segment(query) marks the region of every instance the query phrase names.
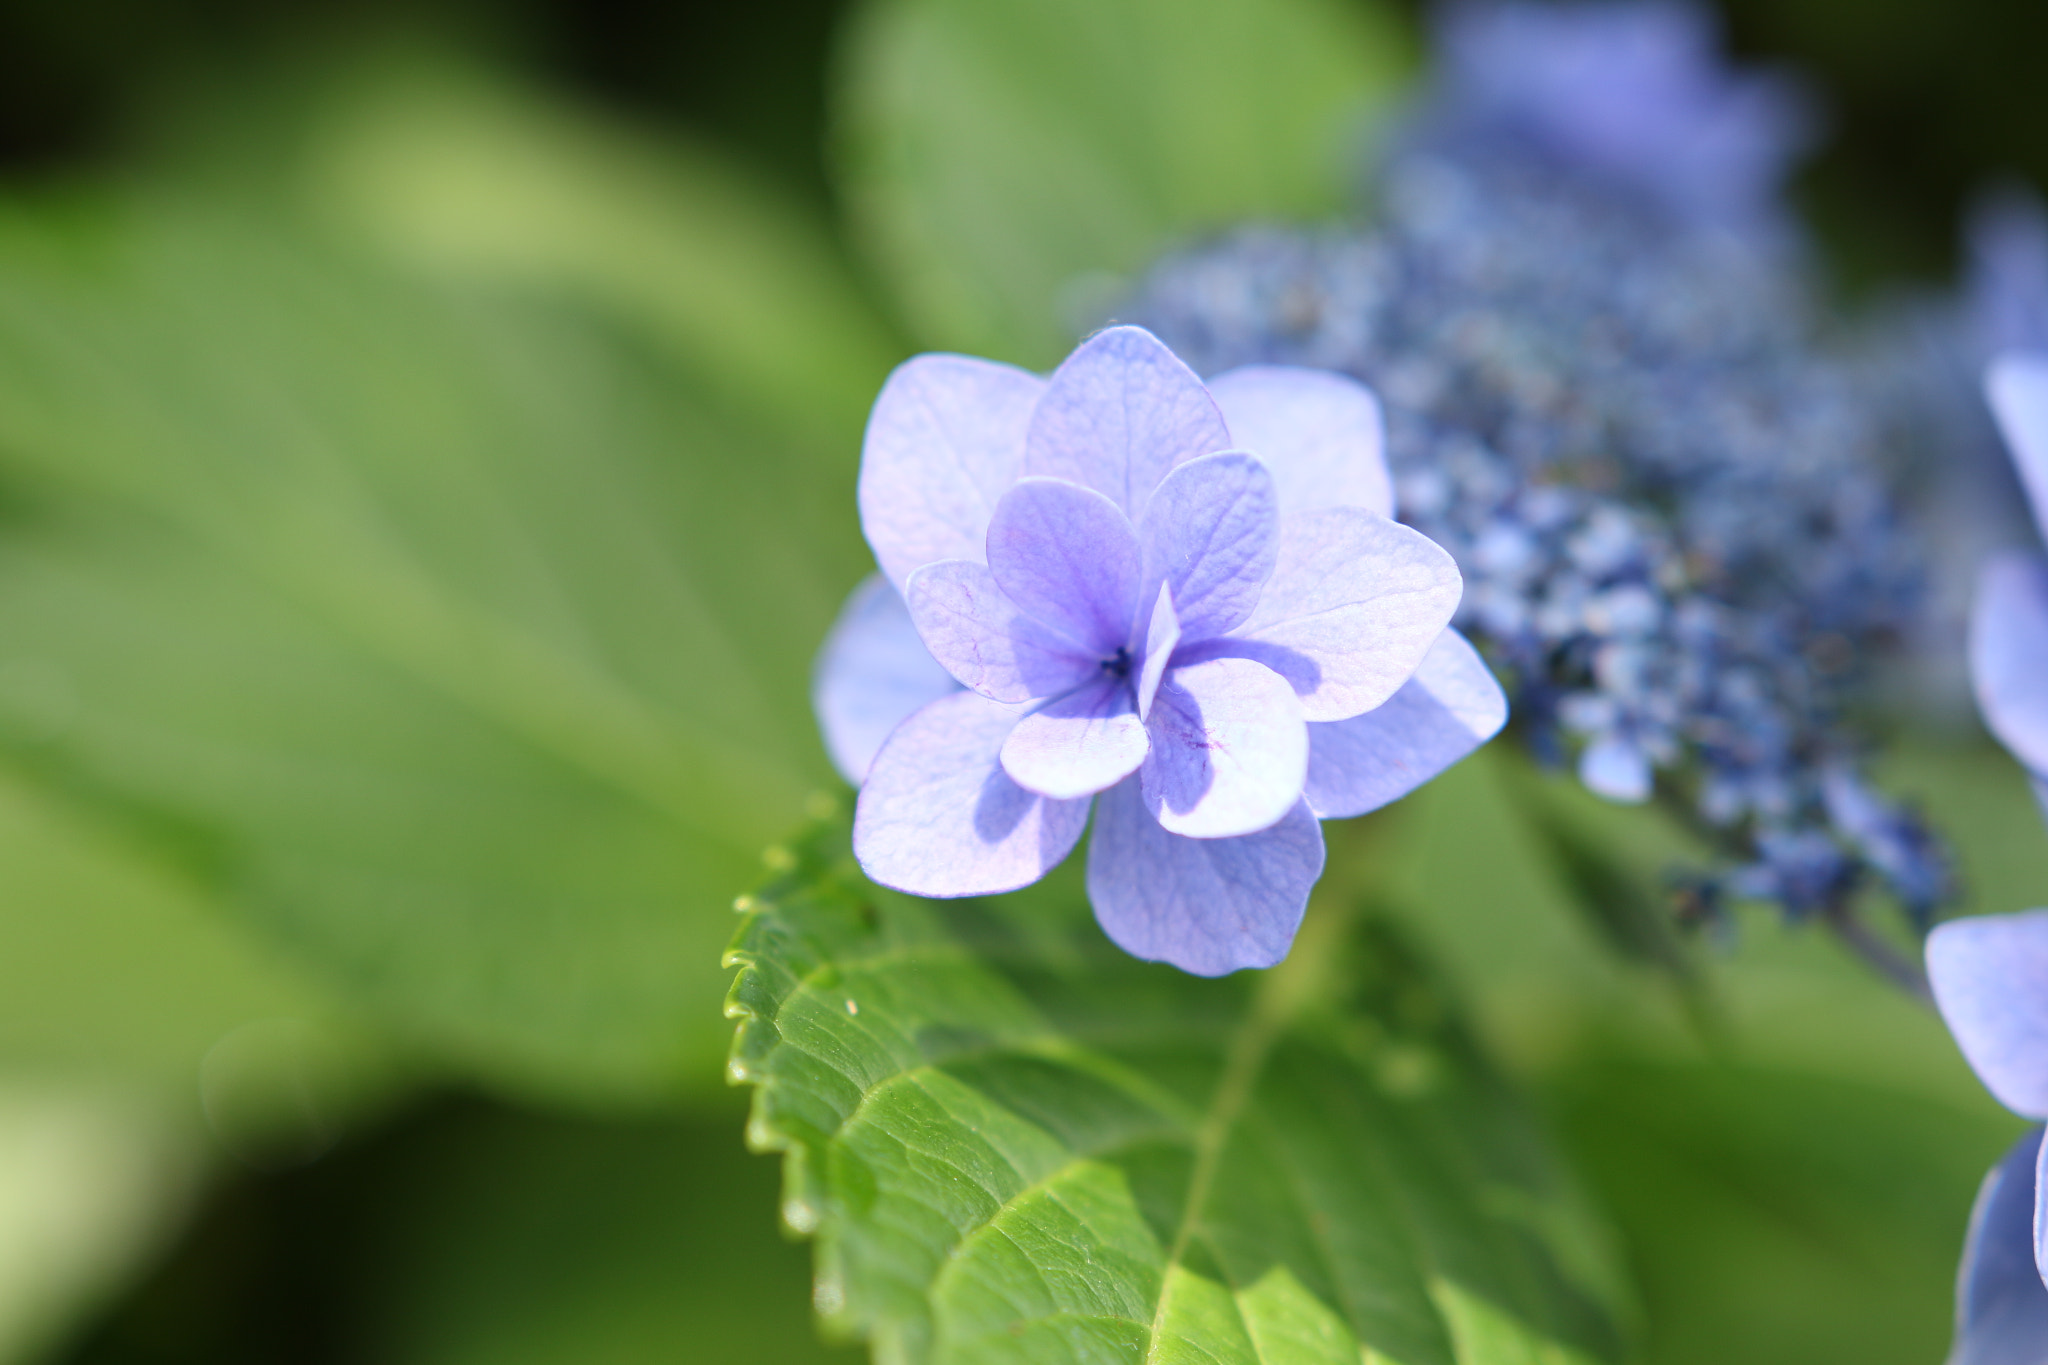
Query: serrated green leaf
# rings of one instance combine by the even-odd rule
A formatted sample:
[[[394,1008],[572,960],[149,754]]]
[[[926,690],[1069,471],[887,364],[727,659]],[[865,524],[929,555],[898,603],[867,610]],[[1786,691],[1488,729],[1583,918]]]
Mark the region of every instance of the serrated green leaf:
[[[731,1074],[758,1087],[749,1137],[758,1148],[785,1150],[785,1221],[818,1239],[817,1305],[831,1328],[870,1339],[881,1362],[1047,1361],[1398,1362],[1407,1365],[1588,1361],[1613,1352],[1618,1294],[1599,1225],[1578,1202],[1528,1116],[1477,1053],[1431,974],[1378,919],[1349,922],[1344,900],[1326,888],[1284,968],[1209,981],[1128,958],[1100,936],[1070,875],[993,902],[920,902],[873,887],[850,864],[843,825],[820,829],[797,851],[795,869],[757,896],[728,960],[742,967],[727,1008],[740,1021]]]
[[[769,438],[597,331],[549,312],[429,288],[298,239],[275,224],[139,195],[67,216],[17,209],[0,218],[0,445],[12,521],[0,546],[0,745],[230,897],[245,920],[437,1050],[506,1083],[595,1098],[649,1098],[716,1074],[716,945],[728,931],[723,909],[828,770],[808,719],[808,656],[863,560],[847,508],[855,456]]]
[[[1358,174],[1370,122],[1387,108],[1407,62],[1407,42],[1386,10],[1337,0],[872,0],[856,15],[842,59],[836,111],[840,178],[858,235],[890,284],[920,342],[1047,367],[1114,301],[1120,281],[1177,239],[1251,219],[1320,216],[1337,211]]]

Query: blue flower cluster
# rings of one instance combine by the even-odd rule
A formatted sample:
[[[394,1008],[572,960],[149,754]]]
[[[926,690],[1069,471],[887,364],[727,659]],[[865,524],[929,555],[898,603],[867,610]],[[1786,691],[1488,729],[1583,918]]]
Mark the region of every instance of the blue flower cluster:
[[[1456,86],[1486,82],[1484,63],[1465,60],[1382,170],[1371,228],[1245,231],[1160,263],[1127,309],[1205,373],[1258,361],[1328,367],[1363,378],[1383,399],[1400,516],[1455,555],[1468,585],[1458,619],[1509,681],[1519,733],[1548,761],[1574,760],[1586,786],[1615,801],[1665,800],[1724,845],[1728,863],[1699,880],[1692,902],[1712,910],[1730,896],[1774,901],[1794,916],[1841,912],[1859,887],[1882,884],[1922,926],[1950,890],[1945,857],[1919,820],[1868,785],[1843,710],[1912,621],[1922,580],[1886,478],[1887,408],[1869,371],[1820,351],[1797,244],[1784,231],[1737,231],[1729,213],[1678,211],[1668,193],[1631,193],[1613,155],[1590,161],[1472,115],[1505,102],[1459,97]],[[1553,10],[1517,5],[1519,50],[1589,41],[1584,13],[1612,26],[1613,7]],[[1692,106],[1712,105],[1713,82],[1686,53],[1656,52]],[[1754,149],[1744,163],[1775,179],[1781,166]],[[1672,167],[1651,149],[1636,160],[1668,177]],[[1667,24],[1676,41],[1696,42],[1699,29]],[[1754,175],[1729,192],[1754,201]]]

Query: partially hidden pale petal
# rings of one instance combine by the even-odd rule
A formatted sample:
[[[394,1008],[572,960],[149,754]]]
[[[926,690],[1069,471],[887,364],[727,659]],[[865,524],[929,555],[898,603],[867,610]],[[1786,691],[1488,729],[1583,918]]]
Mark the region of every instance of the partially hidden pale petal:
[[[989,524],[986,559],[996,581],[1018,609],[1108,658],[1127,644],[1140,600],[1140,556],[1138,536],[1120,509],[1102,493],[1063,478],[1026,477],[1002,497]]]
[[[1160,827],[1147,810],[1136,780],[1128,780],[1100,796],[1088,858],[1087,887],[1098,921],[1113,942],[1136,957],[1166,962],[1196,975],[1219,976],[1242,968],[1271,966],[1285,958],[1325,859],[1321,828],[1304,803],[1296,803],[1278,823],[1260,832],[1236,838],[1199,840],[1177,836]]]
[[[1986,393],[2031,504],[2036,524],[2044,539],[2048,539],[2048,355],[2036,353],[2010,353],[1996,358],[1985,376]]]
[[[1002,747],[1001,760],[1006,772],[1021,786],[1040,795],[1069,801],[1107,789],[1137,770],[1148,749],[1148,739],[1127,679],[1105,676],[1101,680],[1048,703],[1021,719]]]
[[[918,635],[902,597],[883,575],[876,574],[863,581],[851,594],[819,652],[813,676],[813,703],[828,752],[840,773],[856,787],[863,781],[878,749],[898,724],[929,702],[958,689],[960,684],[933,658]]]
[[[1252,615],[1227,638],[1198,646],[1199,650],[1256,659],[1287,678],[1302,701],[1304,715],[1311,721],[1340,721],[1380,706],[1406,682],[1453,616],[1462,591],[1462,578],[1448,552],[1412,529],[1360,508],[1330,508],[1283,520],[1277,564]]]
[[[1362,507],[1388,517],[1395,515],[1392,481],[1384,456],[1384,418],[1372,390],[1343,374],[1301,367],[1256,365],[1230,370],[1209,380],[1208,386],[1229,427],[1236,446],[1257,455],[1273,474],[1282,516],[1337,506]]]
[[[1086,826],[1089,801],[1053,801],[1022,789],[1003,770],[997,756],[1020,717],[1019,710],[969,692],[957,692],[927,705],[896,729],[877,755],[858,798],[853,835],[854,852],[864,872],[874,881],[918,896],[947,897],[998,893],[1033,883],[1068,855]]]
[[[945,559],[982,560],[986,528],[997,501],[1021,473],[1026,431],[1046,381],[1021,369],[965,356],[934,354],[913,357],[890,375],[872,409],[863,444],[858,500],[863,529],[883,571],[901,591],[916,568]]]
[[[2016,914],[1960,918],[1937,926],[1926,941],[1926,963],[1936,1004],[1969,1064],[1996,1099],[2015,1112],[2038,1119],[2048,1115],[2048,909]]]
[[[1956,1339],[1947,1365],[2007,1365],[2048,1360],[2048,1289],[2039,1266],[2036,1234],[2043,1130],[2037,1126],[2025,1133],[1985,1178],[1972,1210],[1957,1280]]]
[[[1972,681],[1981,713],[1988,728],[2033,773],[2048,773],[2048,562],[2034,555],[2010,553],[1995,557],[1982,569],[1973,606],[1969,645]]]
[[[1151,816],[1170,832],[1200,840],[1249,834],[1277,823],[1298,803],[1308,763],[1308,734],[1298,701],[1287,681],[1255,661],[1226,657],[1174,668],[1161,684],[1146,722],[1151,746],[1140,771],[1141,791]]]
[[[1226,633],[1251,615],[1274,568],[1278,545],[1277,503],[1270,474],[1257,458],[1238,451],[1204,456],[1176,467],[1164,478],[1146,508],[1138,531],[1144,559],[1144,595],[1149,601],[1162,583],[1170,587],[1182,639],[1195,642]]]
[[[1412,677],[1389,700],[1373,710],[1343,721],[1309,724],[1310,754],[1303,796],[1316,815],[1323,818],[1356,817],[1404,796],[1476,750],[1501,729],[1508,715],[1507,698],[1480,656],[1458,632],[1447,629],[1439,636]]]
[[[1577,773],[1582,784],[1597,796],[1621,804],[1640,804],[1649,800],[1654,790],[1654,775],[1649,757],[1637,743],[1618,735],[1603,735],[1586,746],[1579,758]]]
[[[1093,651],[1019,612],[1003,592],[985,564],[963,561],[945,561],[923,567],[910,577],[905,597],[918,634],[936,661],[964,685],[996,701],[1017,702],[1059,695],[1095,677],[1101,666]]]
[[[1140,328],[1124,326],[1105,329],[1079,346],[1054,373],[1030,420],[1023,472],[1062,478],[1097,489],[1135,519],[1168,471],[1184,461],[1232,447],[1230,433],[1219,410],[1196,375],[1152,334]]]
[[[1141,719],[1148,719],[1157,691],[1181,638],[1181,632],[1169,585],[1162,583],[1148,621],[1136,691],[1138,712]]]

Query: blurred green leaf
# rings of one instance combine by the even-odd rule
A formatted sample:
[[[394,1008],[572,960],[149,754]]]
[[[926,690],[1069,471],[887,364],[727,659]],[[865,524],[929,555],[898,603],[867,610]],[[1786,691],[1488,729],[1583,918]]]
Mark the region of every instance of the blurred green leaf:
[[[1101,937],[1069,873],[1026,893],[984,902],[922,902],[884,892],[858,877],[840,824],[819,830],[796,854],[797,868],[761,895],[730,956],[742,968],[727,1009],[742,1020],[731,1071],[759,1087],[749,1134],[757,1147],[786,1150],[784,1219],[818,1238],[818,1304],[830,1327],[871,1338],[879,1359],[898,1361],[1088,1360],[1337,1361],[1389,1358],[1411,1365],[1584,1360],[1614,1352],[1616,1288],[1601,1234],[1516,1100],[1475,1051],[1424,967],[1377,921],[1353,925],[1327,886],[1284,968],[1209,981],[1129,958]]]
[[[18,1076],[61,1077],[197,1102],[202,1062],[222,1040],[238,1030],[270,1020],[295,1019],[344,1040],[339,1047],[357,1053],[372,1045],[336,999],[288,961],[228,921],[221,908],[187,877],[8,774],[0,773],[0,863],[6,869],[0,914],[0,1071]]]
[[[580,108],[446,60],[389,56],[353,65],[311,117],[300,169],[317,208],[403,258],[459,275],[546,289],[597,306],[643,327],[688,370],[765,418],[811,437],[856,443],[868,406],[900,349],[857,287],[824,226],[764,178],[672,130],[659,137],[639,134]]]
[[[921,343],[1044,367],[1054,363],[1115,302],[1121,273],[1136,270],[1177,239],[1254,218],[1297,218],[1334,213],[1360,170],[1371,120],[1386,111],[1406,66],[1408,43],[1388,11],[1375,4],[1325,0],[871,0],[855,17],[841,63],[836,128],[840,180],[861,242],[887,278]]]
[[[597,1099],[650,1098],[716,1075],[716,952],[733,892],[752,878],[760,849],[829,775],[808,717],[808,656],[864,560],[849,514],[854,456],[769,437],[603,333],[547,311],[419,285],[299,238],[273,224],[143,193],[65,213],[16,207],[0,218],[0,468],[7,526],[0,543],[0,748],[231,900],[245,920],[421,1041],[501,1082]]]
[[[1989,1105],[1946,1105],[1865,1081],[1737,1063],[1610,1059],[1584,1062],[1551,1088],[1578,1163],[1625,1231],[1646,1308],[1645,1365],[1808,1365],[1816,1361],[1855,1361],[1862,1365],[1920,1365],[1941,1359],[1950,1335],[1952,1286],[1972,1200],[1984,1173],[2016,1137],[2020,1122]]]

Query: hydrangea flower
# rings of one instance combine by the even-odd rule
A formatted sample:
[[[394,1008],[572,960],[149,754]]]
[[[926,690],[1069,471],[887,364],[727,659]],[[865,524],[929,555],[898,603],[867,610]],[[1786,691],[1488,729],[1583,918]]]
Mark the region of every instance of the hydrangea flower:
[[[1814,120],[1804,93],[1783,73],[1730,69],[1718,59],[1715,19],[1705,7],[1677,0],[1530,3],[1526,0],[1475,0],[1445,7],[1436,32],[1440,78],[1420,134],[1421,143],[1465,157],[1489,151],[1525,158],[1533,156],[1643,200],[1684,219],[1738,229],[1777,230],[1779,192],[1787,171],[1811,142]]]
[[[1089,339],[1047,379],[984,359],[925,354],[896,370],[877,399],[864,441],[859,510],[882,575],[857,589],[821,653],[814,696],[830,750],[858,793],[854,854],[873,880],[919,896],[950,897],[1004,892],[1034,882],[1072,852],[1093,812],[1087,890],[1102,927],[1126,951],[1209,976],[1284,958],[1325,858],[1318,819],[1362,814],[1410,791],[1488,739],[1505,720],[1505,698],[1471,645],[1448,628],[1462,585],[1449,554],[1394,520],[1377,401],[1345,377],[1286,366],[1244,368],[1205,384],[1148,331],[1116,326]]]
[[[1970,1065],[2001,1104],[2036,1121],[2048,1118],[2048,909],[2019,914],[1961,918],[1936,927],[1926,945],[1927,968],[1936,1003]],[[1951,1365],[2019,1365],[2048,1359],[2048,1182],[2042,1179],[2042,1130],[2036,1127],[1988,1177],[1973,1215],[1958,1291],[1958,1344]],[[1984,567],[1971,624],[1971,672],[1986,725],[2026,767],[2048,810],[2048,559],[2034,552],[1994,556]],[[2028,493],[2038,526],[2048,535],[2048,355],[2018,354],[1999,358],[1987,375],[1986,392]]]

